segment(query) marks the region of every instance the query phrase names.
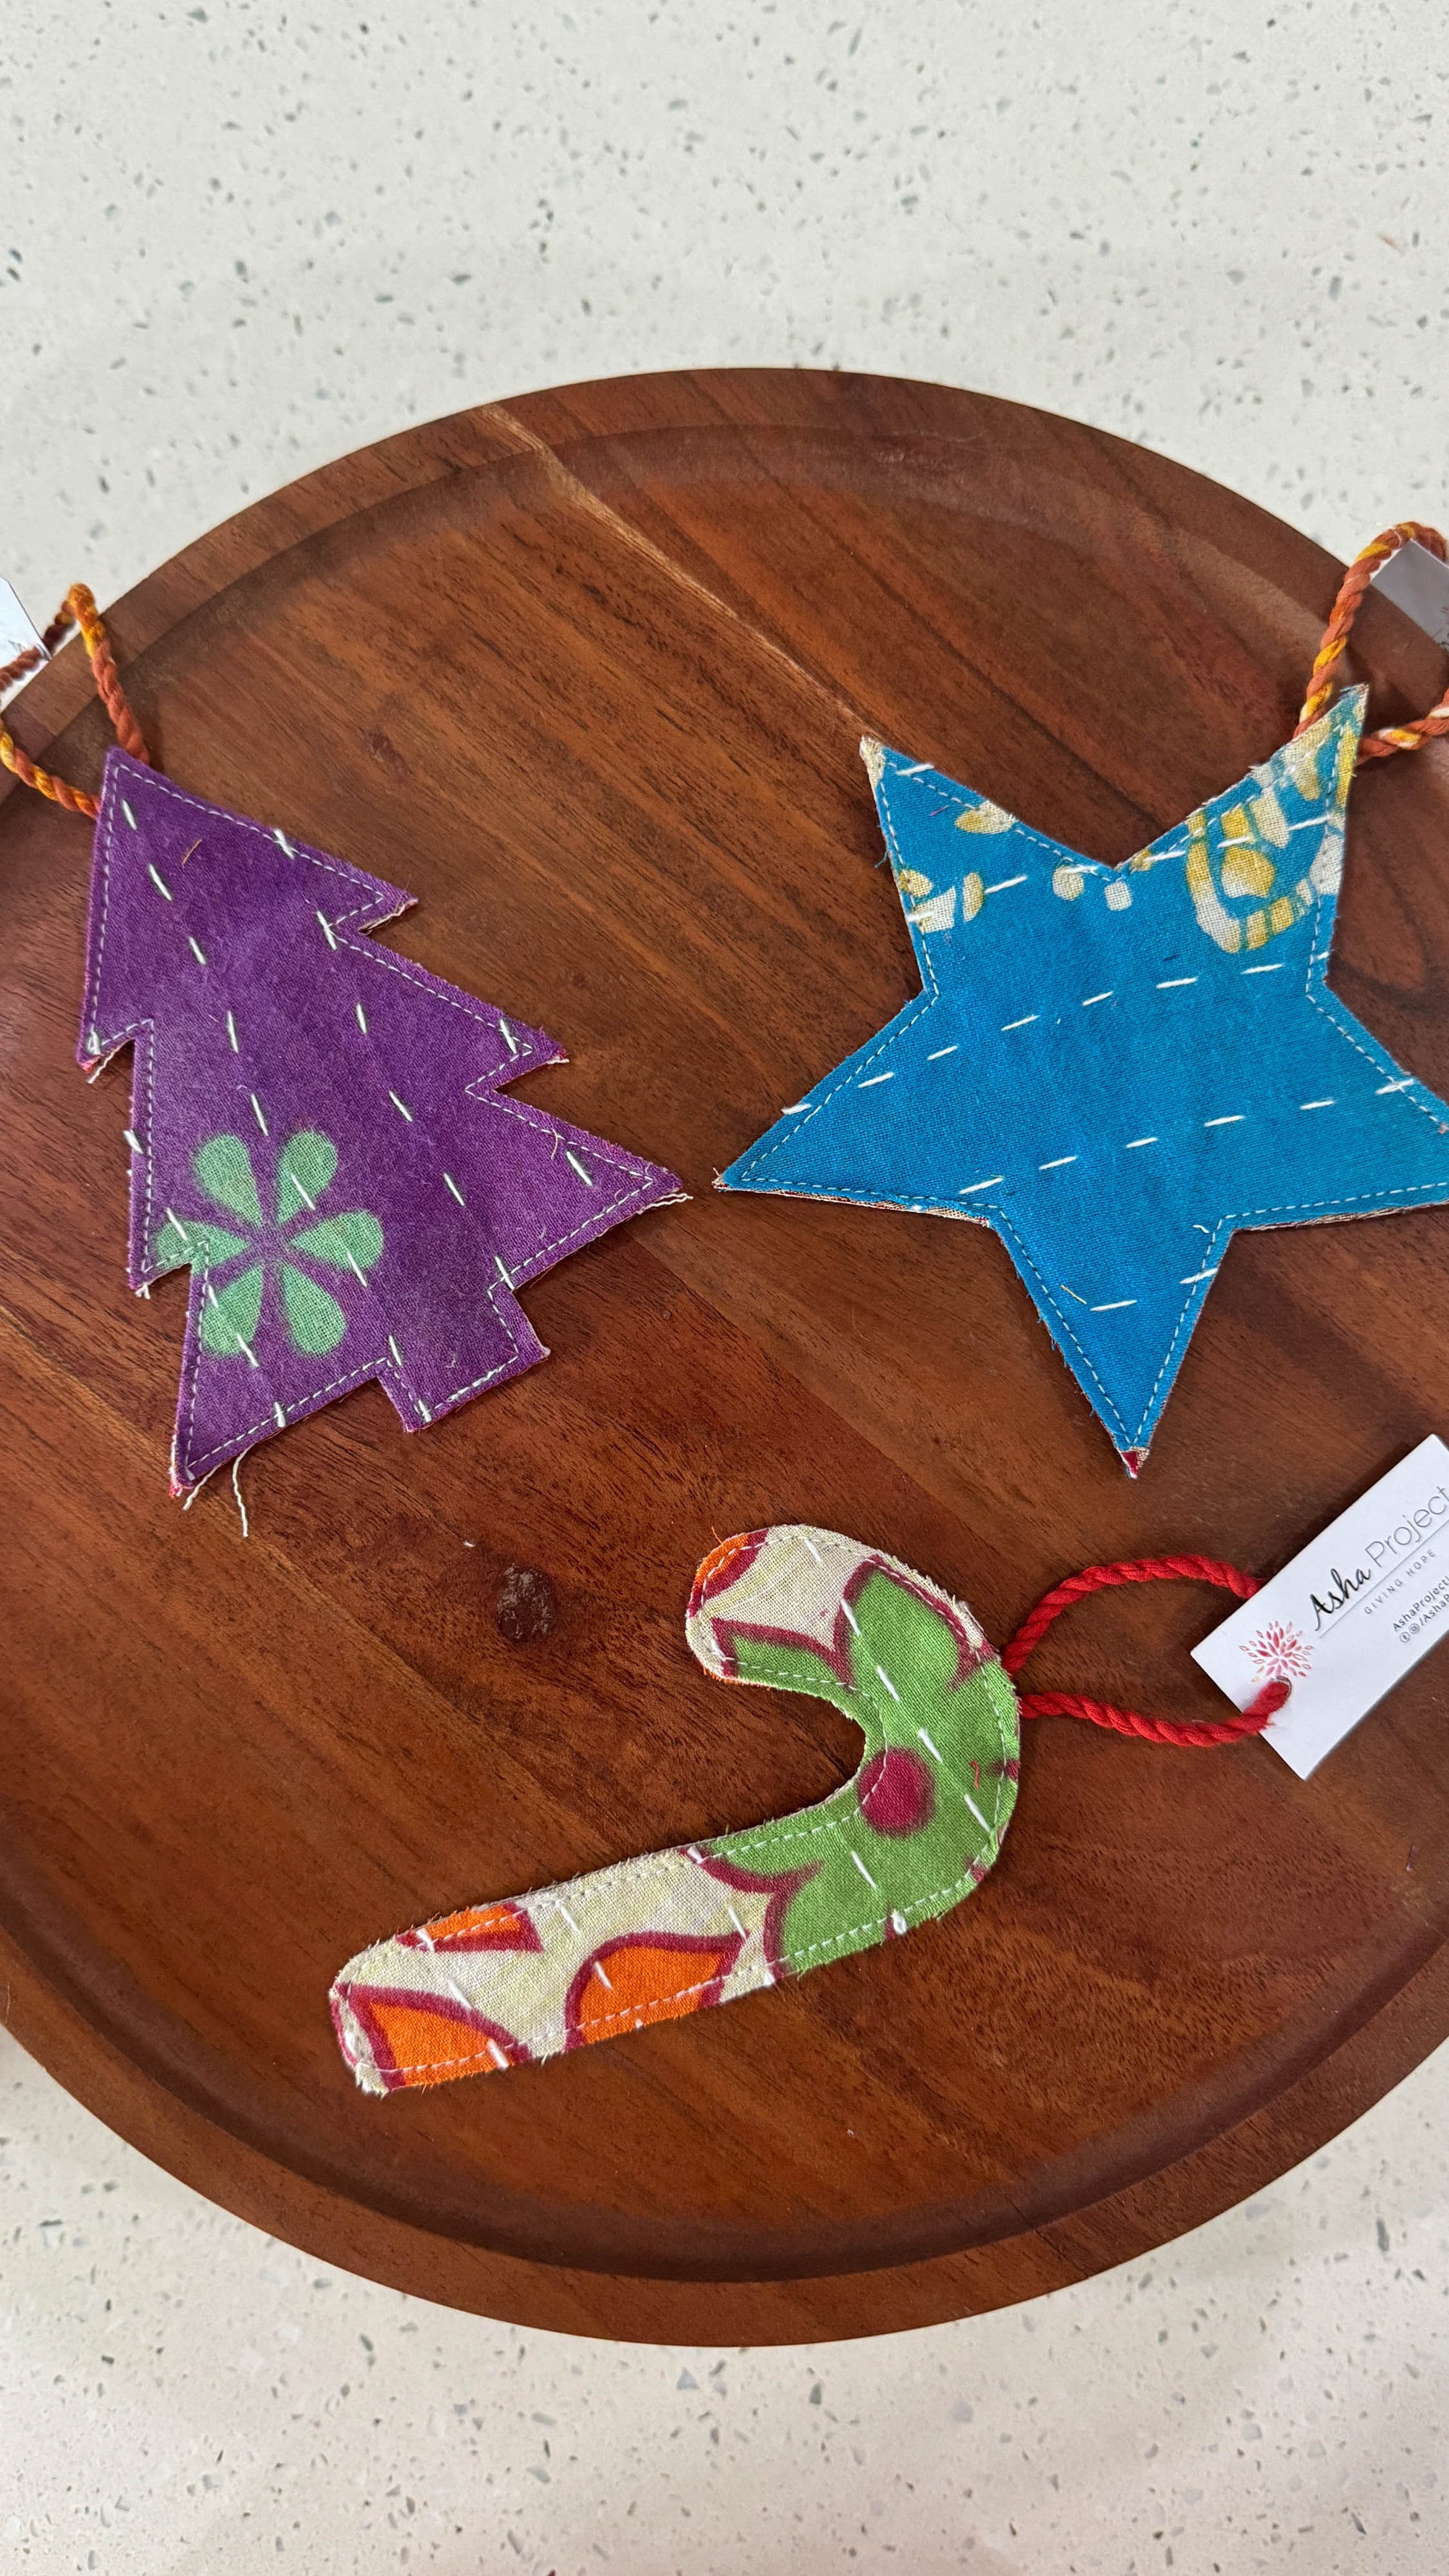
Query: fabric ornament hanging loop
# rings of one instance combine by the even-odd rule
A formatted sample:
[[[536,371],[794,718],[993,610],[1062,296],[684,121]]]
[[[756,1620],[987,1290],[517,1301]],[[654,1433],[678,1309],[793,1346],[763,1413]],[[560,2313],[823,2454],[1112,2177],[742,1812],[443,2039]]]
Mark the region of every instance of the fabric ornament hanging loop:
[[[1414,542],[1441,561],[1449,560],[1449,546],[1440,531],[1416,521],[1403,521],[1387,529],[1363,548],[1346,571],[1310,674],[1310,684],[1293,737],[1301,736],[1332,702],[1338,669],[1362,600],[1379,570],[1406,544]],[[1360,739],[1357,765],[1421,747],[1449,731],[1449,697],[1444,697],[1421,717],[1401,726],[1384,727]]]
[[[31,646],[0,670],[0,697],[17,680],[29,674],[63,642],[74,626],[81,632],[99,695],[113,724],[119,747],[139,763],[151,766],[150,754],[120,679],[106,631],[90,589],[84,583],[73,584],[42,640],[42,652]],[[32,763],[0,721],[0,760],[20,781],[63,808],[95,820],[101,807],[96,797]]]
[[[1260,1731],[1287,1702],[1292,1687],[1285,1678],[1269,1679],[1246,1708],[1225,1719],[1210,1721],[1159,1719],[1138,1714],[1081,1694],[1038,1691],[1019,1695],[1020,1715],[1027,1719],[1050,1716],[1074,1717],[1147,1742],[1184,1747],[1224,1746]],[[1049,1627],[1064,1610],[1100,1589],[1165,1579],[1191,1580],[1225,1588],[1246,1601],[1260,1588],[1258,1579],[1224,1562],[1187,1554],[1159,1559],[1120,1561],[1087,1568],[1047,1591],[1001,1652],[1002,1665],[1013,1681]]]
[[[1392,1213],[1449,1200],[1449,1105],[1392,1055],[1327,985],[1350,790],[1358,766],[1449,733],[1449,696],[1418,719],[1364,736],[1365,687],[1334,691],[1353,620],[1374,572],[1411,538],[1445,560],[1440,532],[1406,520],[1374,540],[1343,576],[1296,732],[1263,762],[1117,866],[1090,860],[934,766],[866,736],[862,744],[921,985],[886,1027],[805,1090],[721,1175],[717,1187],[897,1208],[985,1225],[998,1234],[1049,1333],[1131,1474],[1139,1473],[1196,1323],[1235,1232]]]
[[[188,1267],[191,1286],[170,1477],[173,1494],[188,1495],[219,1467],[370,1379],[380,1383],[411,1432],[548,1357],[516,1295],[526,1283],[632,1216],[685,1195],[675,1175],[606,1140],[502,1095],[505,1085],[566,1056],[554,1039],[365,936],[410,907],[414,897],[293,835],[186,794],[155,770],[90,591],[77,583],[43,643],[46,650],[78,625],[116,735],[99,799],[32,761],[0,724],[0,758],[26,786],[95,824],[79,1060],[90,1075],[128,1043],[135,1049],[130,1118],[130,1284],[139,1294],[167,1272]],[[7,684],[43,658],[32,646],[0,675]]]
[[[717,1679],[821,1697],[857,1723],[865,1742],[854,1777],[816,1805],[744,1830],[635,1857],[523,1895],[475,1903],[365,1948],[338,1975],[329,1998],[339,2046],[361,2089],[377,2095],[515,2067],[718,2005],[900,1937],[950,1912],[984,1882],[997,1858],[1017,1801],[1021,1718],[1070,1715],[1161,1745],[1222,1746],[1259,1732],[1290,1695],[1287,1681],[1270,1681],[1247,1710],[1219,1723],[1149,1719],[1076,1694],[1017,1694],[1013,1678],[1060,1609],[1102,1586],[1185,1576],[1251,1597],[1257,1579],[1218,1561],[1186,1556],[1094,1567],[1049,1591],[998,1658],[969,1610],[901,1561],[825,1529],[784,1525],[724,1540],[697,1568],[684,1627],[694,1657]]]

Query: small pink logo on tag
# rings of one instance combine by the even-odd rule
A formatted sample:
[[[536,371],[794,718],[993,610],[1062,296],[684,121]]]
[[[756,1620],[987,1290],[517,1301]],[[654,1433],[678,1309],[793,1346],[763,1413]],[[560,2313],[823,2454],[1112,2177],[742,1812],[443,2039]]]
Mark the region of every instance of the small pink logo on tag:
[[[1307,1675],[1312,1663],[1312,1647],[1291,1624],[1273,1620],[1247,1642],[1243,1650],[1259,1668],[1267,1680],[1291,1681]]]

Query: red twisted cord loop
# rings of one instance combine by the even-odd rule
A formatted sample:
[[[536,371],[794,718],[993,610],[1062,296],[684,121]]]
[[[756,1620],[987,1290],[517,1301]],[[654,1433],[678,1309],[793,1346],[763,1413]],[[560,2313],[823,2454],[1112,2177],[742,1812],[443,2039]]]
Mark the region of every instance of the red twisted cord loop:
[[[1383,532],[1360,551],[1346,570],[1310,675],[1309,686],[1294,735],[1301,734],[1325,709],[1333,694],[1336,668],[1344,653],[1359,606],[1378,569],[1405,544],[1413,541],[1443,561],[1446,557],[1446,540],[1440,532],[1420,522],[1403,521]],[[1401,726],[1389,726],[1362,737],[1356,765],[1403,750],[1414,750],[1449,730],[1449,698],[1443,698],[1422,717]]]
[[[1053,1621],[1075,1601],[1103,1588],[1162,1579],[1190,1579],[1218,1585],[1247,1600],[1260,1588],[1257,1578],[1225,1562],[1180,1554],[1155,1560],[1124,1561],[1087,1568],[1047,1591],[1001,1652],[1001,1663],[1013,1680]],[[1235,1742],[1258,1732],[1289,1698],[1291,1685],[1281,1680],[1268,1682],[1247,1709],[1220,1721],[1164,1720],[1147,1717],[1080,1694],[1051,1692],[1021,1694],[1019,1705],[1023,1718],[1059,1715],[1079,1718],[1106,1728],[1158,1744],[1209,1747]]]

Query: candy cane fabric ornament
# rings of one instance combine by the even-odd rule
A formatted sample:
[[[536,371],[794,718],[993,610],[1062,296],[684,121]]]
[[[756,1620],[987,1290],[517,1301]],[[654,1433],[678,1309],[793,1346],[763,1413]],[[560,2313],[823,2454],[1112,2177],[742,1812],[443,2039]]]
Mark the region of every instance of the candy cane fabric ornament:
[[[361,2089],[376,2095],[514,2068],[721,2004],[911,1933],[954,1909],[980,1886],[996,1862],[1017,1801],[1021,1716],[1067,1714],[1166,1743],[1227,1744],[1259,1730],[1288,1696],[1285,1683],[1271,1682],[1249,1710],[1220,1722],[1175,1726],[1067,1695],[1019,1698],[1012,1678],[1047,1625],[1068,1603],[1100,1585],[1184,1574],[1250,1595],[1254,1578],[1195,1556],[1095,1568],[1049,1595],[999,1658],[967,1608],[902,1562],[833,1531],[789,1525],[729,1538],[698,1567],[684,1628],[703,1668],[723,1681],[802,1692],[829,1701],[860,1726],[864,1752],[852,1779],[813,1807],[745,1829],[630,1859],[528,1894],[474,1904],[373,1945],[352,1959],[334,1982],[330,2002],[339,2045]]]

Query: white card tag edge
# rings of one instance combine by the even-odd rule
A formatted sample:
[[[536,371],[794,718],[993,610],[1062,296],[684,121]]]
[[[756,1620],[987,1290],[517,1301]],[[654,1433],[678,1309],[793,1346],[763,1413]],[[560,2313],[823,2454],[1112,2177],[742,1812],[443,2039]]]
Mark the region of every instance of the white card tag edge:
[[[1264,1739],[1305,1780],[1327,1754],[1449,1631],[1449,1447],[1431,1433],[1331,1521],[1249,1599],[1191,1650],[1193,1658],[1233,1703],[1244,1709],[1271,1678],[1288,1678],[1294,1687],[1288,1701],[1263,1730]]]
[[[39,657],[38,668],[48,662],[51,656],[13,586],[4,576],[0,574],[0,668],[29,651],[35,651]],[[26,672],[10,685],[19,688],[34,672]]]
[[[1384,563],[1374,577],[1373,586],[1388,597],[1440,646],[1449,650],[1449,565],[1412,539]]]

